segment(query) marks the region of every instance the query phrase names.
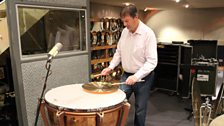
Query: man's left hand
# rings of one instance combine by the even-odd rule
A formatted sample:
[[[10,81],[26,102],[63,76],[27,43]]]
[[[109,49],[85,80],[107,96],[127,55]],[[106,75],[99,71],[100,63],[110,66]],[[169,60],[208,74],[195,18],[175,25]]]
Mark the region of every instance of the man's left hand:
[[[133,75],[131,76],[129,76],[126,81],[126,84],[129,85],[133,85],[137,82],[137,78]]]

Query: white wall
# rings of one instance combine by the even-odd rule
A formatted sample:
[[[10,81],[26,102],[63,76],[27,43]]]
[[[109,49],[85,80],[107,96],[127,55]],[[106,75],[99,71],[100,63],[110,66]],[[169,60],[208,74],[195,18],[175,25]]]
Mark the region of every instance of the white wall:
[[[187,40],[192,39],[199,39],[214,40],[218,40],[220,44],[224,44],[224,8],[220,8],[216,9],[190,9],[176,10],[172,10],[160,11],[150,17],[146,22],[146,24],[152,28],[155,32],[159,42],[163,42],[182,41],[187,42]]]

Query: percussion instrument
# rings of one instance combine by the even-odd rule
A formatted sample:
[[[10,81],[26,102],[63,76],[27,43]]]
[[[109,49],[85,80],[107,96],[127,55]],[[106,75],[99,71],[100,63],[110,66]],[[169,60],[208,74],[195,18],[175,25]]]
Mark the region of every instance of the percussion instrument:
[[[202,103],[201,107],[200,108],[200,126],[208,126],[211,119],[211,112],[212,110],[210,102],[209,104],[210,100],[207,96],[205,103]]]
[[[83,84],[82,86],[85,91],[93,93],[98,93],[99,95],[99,93],[103,94],[106,93],[110,93],[118,90],[119,86],[120,85],[112,85],[112,83],[106,82],[91,82],[89,83]]]
[[[129,112],[130,104],[125,101],[126,97],[125,93],[119,89],[113,92],[109,93],[102,94],[92,93],[88,92],[83,89],[83,84],[73,84],[71,85],[67,85],[55,88],[50,90],[45,94],[45,98],[41,104],[41,114],[43,118],[44,124],[47,126],[75,126],[124,126]]]
[[[209,126],[224,126],[224,114],[222,115],[217,117],[211,122]]]

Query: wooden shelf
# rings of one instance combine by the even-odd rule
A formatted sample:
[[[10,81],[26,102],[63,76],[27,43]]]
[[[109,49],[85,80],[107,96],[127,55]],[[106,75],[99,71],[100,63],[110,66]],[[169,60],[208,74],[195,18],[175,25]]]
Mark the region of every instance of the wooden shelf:
[[[93,22],[100,22],[100,18],[90,18],[90,21]]]
[[[110,62],[112,59],[112,57],[108,57],[110,58],[101,59],[97,59],[91,60],[91,64],[95,64],[105,62]]]
[[[113,44],[115,45],[111,45],[101,46],[97,46],[91,47],[91,50],[100,50],[105,49],[116,48],[117,45]]]
[[[113,53],[114,55],[114,49],[116,49],[117,45],[117,43],[114,39],[113,44],[114,45],[108,45],[109,44],[105,43],[107,45],[102,46],[95,46],[97,45],[93,46],[92,44],[92,47],[90,49],[92,54],[95,55],[96,52],[97,57],[105,56],[103,57],[105,58],[96,59],[92,59],[91,61],[91,65],[94,65],[105,62],[110,62],[112,59],[112,57],[110,57]],[[96,18],[92,17],[90,18],[90,22],[93,26],[94,24],[95,26],[96,22],[101,22],[101,24],[104,19],[111,19],[109,18]],[[92,68],[92,72],[93,76],[95,74],[101,73],[99,72],[93,73],[94,69],[93,71],[94,68]],[[104,32],[113,32],[113,31],[108,29]],[[104,68],[108,67],[109,64],[106,63],[106,65],[102,67],[106,67]],[[120,82],[116,80],[115,82]],[[118,29],[120,30],[123,28]],[[98,52],[99,49],[99,54]],[[93,32],[92,30],[91,32]]]

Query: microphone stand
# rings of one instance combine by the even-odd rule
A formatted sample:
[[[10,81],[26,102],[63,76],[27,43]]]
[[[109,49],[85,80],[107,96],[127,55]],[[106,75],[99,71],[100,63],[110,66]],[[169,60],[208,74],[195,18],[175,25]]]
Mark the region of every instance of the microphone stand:
[[[43,101],[43,96],[46,88],[47,82],[47,80],[51,73],[50,71],[51,65],[51,60],[48,60],[45,66],[47,70],[47,73],[46,74],[44,83],[42,91],[38,105],[36,112],[36,115],[35,122],[34,126],[37,126],[38,119],[40,111],[41,104]]]

